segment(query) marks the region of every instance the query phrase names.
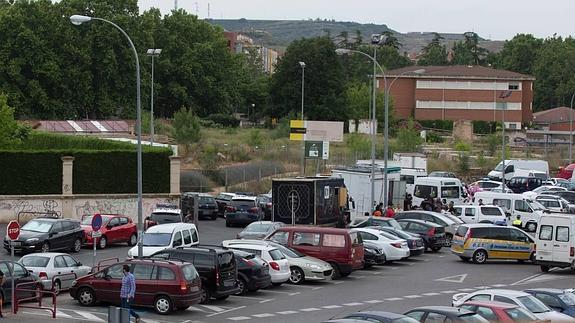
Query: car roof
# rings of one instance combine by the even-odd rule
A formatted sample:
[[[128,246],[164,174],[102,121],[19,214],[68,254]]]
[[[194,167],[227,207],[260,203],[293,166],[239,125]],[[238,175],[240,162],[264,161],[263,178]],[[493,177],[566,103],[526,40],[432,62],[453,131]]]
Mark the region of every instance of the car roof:
[[[496,294],[509,296],[514,297],[519,297],[529,295],[528,293],[521,291],[506,289],[484,289],[486,290],[482,290],[474,292],[474,294],[479,294],[483,292],[483,293]]]
[[[191,228],[196,229],[195,225],[190,223],[185,223],[180,222],[176,223],[171,223],[155,225],[151,227],[146,230],[146,233],[171,233],[176,229],[182,227],[182,229],[187,228]]]
[[[43,252],[41,253],[33,253],[22,256],[22,258],[33,256],[44,257],[54,257],[63,255],[72,256],[66,253],[50,252]]]
[[[348,229],[336,228],[322,227],[310,226],[285,226],[278,229],[276,230],[279,231],[292,231],[307,232],[311,232],[339,234],[344,234],[349,232],[349,230]]]
[[[269,250],[278,249],[274,246],[269,245],[253,244],[247,243],[243,244],[237,243],[239,244],[232,244],[227,247],[231,249],[238,248],[243,248],[259,250]]]
[[[460,314],[464,315],[469,314],[476,314],[473,312],[468,310],[455,307],[447,306],[424,306],[422,307],[418,307],[411,310],[408,312],[419,311],[432,311],[440,313],[449,314],[455,314],[460,315]]]
[[[526,292],[530,291],[533,292],[541,292],[551,294],[564,294],[565,292],[566,291],[562,289],[548,288],[532,288],[524,290]]]
[[[426,225],[436,227],[444,227],[436,223],[423,220],[417,219],[397,219],[398,222],[412,222]]]
[[[237,200],[243,200],[256,201],[258,197],[254,196],[239,195],[235,195],[232,197],[232,201]]]
[[[161,208],[156,208],[151,212],[154,213],[168,213],[176,215],[180,215],[181,214],[181,210],[179,209],[168,208],[160,207]]]
[[[180,249],[178,250],[186,251],[202,251],[211,252],[213,251],[217,253],[226,253],[231,251],[227,248],[221,246],[203,245],[197,245],[190,247],[185,247]],[[170,248],[172,249],[177,250],[179,249],[175,248]]]
[[[41,217],[37,217],[30,220],[32,221],[33,220],[50,221],[50,222],[61,221],[65,220],[68,221],[77,221],[79,220],[68,218],[59,218],[47,216],[46,217],[42,216],[39,216]]]
[[[253,224],[269,224],[269,225],[277,223],[282,223],[283,225],[283,222],[265,221],[256,221],[251,223],[247,226],[249,226]]]
[[[122,262],[127,264],[132,263],[156,263],[163,264],[180,266],[191,265],[189,262],[187,262],[175,259],[173,260],[156,259],[146,258],[135,258],[131,259],[128,259]],[[106,267],[106,268],[112,265],[114,265],[117,263],[112,263],[101,268]]]
[[[497,228],[510,228],[512,227],[502,226],[490,223],[465,223],[460,225],[463,226],[470,228],[486,228],[484,227],[492,228],[490,227]]]
[[[463,304],[466,305],[474,305],[488,307],[492,308],[505,309],[517,308],[519,305],[511,303],[507,303],[494,301],[481,301],[477,300],[479,301],[468,301]]]
[[[405,315],[391,312],[383,311],[360,311],[362,312],[353,313],[348,315],[357,314],[363,314],[368,315],[379,316],[384,317],[390,319],[396,319],[405,317]]]

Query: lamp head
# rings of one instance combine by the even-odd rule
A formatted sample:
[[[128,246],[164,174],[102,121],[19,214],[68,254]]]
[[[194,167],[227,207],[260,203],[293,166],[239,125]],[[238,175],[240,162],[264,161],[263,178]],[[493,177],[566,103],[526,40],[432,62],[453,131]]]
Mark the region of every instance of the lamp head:
[[[299,65],[303,68],[305,68],[306,65],[305,62],[301,61],[300,60]]]
[[[148,54],[146,55],[160,55],[162,51],[162,49],[148,49],[146,53]]]
[[[80,25],[86,22],[90,22],[92,19],[92,17],[81,15],[71,15],[70,18],[71,23],[75,25]]]

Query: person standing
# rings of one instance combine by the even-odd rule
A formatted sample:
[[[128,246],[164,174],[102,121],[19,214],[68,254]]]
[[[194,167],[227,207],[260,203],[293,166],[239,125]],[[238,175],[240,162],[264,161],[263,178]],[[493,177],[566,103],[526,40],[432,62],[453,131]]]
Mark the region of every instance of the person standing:
[[[121,307],[129,310],[130,314],[135,318],[136,323],[140,323],[140,317],[135,311],[131,309],[131,304],[134,300],[136,288],[136,284],[134,275],[130,271],[130,266],[126,264],[123,267],[123,272],[124,276],[122,279],[121,291],[120,295],[121,301]]]

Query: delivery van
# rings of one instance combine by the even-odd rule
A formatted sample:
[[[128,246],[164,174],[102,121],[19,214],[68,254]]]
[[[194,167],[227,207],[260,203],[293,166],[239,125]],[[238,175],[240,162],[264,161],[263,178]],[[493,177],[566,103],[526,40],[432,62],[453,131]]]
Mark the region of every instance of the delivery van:
[[[518,214],[522,222],[522,226],[526,231],[535,232],[539,220],[546,210],[540,203],[529,199],[521,194],[517,194],[493,192],[478,192],[474,194],[473,205],[478,205],[481,203],[485,205],[495,205],[502,208],[511,221],[515,220]]]
[[[541,160],[505,160],[505,177],[506,181],[516,176],[524,176],[524,171],[532,171],[534,176],[538,177],[543,175],[542,173],[546,174],[545,179],[549,176],[549,166],[547,161]],[[502,176],[501,175],[503,164],[500,162],[495,169],[488,173],[489,179],[494,180],[501,181]],[[519,172],[515,174],[516,170],[524,170]]]
[[[413,205],[420,206],[424,200],[430,197],[434,199],[440,198],[441,200],[445,199],[447,203],[452,202],[456,205],[462,204],[467,196],[463,188],[460,180],[456,178],[432,177],[419,177],[414,180]]]
[[[535,263],[540,265],[541,271],[548,272],[551,267],[570,268],[575,270],[575,217],[570,215],[550,214],[546,214],[541,217],[535,238],[536,248],[536,256]]]

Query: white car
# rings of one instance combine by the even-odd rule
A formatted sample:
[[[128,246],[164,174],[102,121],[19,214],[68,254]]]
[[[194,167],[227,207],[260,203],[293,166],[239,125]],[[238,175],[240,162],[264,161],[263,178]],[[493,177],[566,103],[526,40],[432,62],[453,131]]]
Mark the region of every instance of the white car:
[[[571,213],[571,214],[575,213],[575,205],[571,204],[565,199],[559,196],[546,194],[540,194],[534,199],[545,207],[552,212],[567,213]]]
[[[386,258],[386,261],[390,261],[399,260],[409,257],[410,251],[407,241],[399,238],[389,233],[375,229],[367,228],[356,228],[351,231],[356,232],[362,237],[362,240],[371,242],[382,248],[384,254]]]
[[[518,305],[534,314],[539,320],[548,320],[551,322],[568,322],[574,320],[570,316],[554,311],[548,307],[538,299],[532,295],[522,291],[498,289],[487,289],[469,293],[461,293],[453,295],[452,300],[452,306],[457,307],[468,301],[497,301],[505,303],[509,303]]]
[[[186,223],[169,223],[156,225],[149,228],[144,232],[142,240],[142,246],[143,257],[148,257],[157,252],[170,248],[180,248],[191,247],[199,244],[199,237],[197,229],[194,224]],[[128,251],[128,258],[131,259],[140,257],[137,244]]]
[[[541,186],[536,188],[530,191],[526,192],[523,193],[524,196],[528,198],[533,200],[534,199],[540,194],[545,191],[567,191],[567,189],[563,187],[555,186],[543,185]]]
[[[290,278],[291,274],[289,262],[283,253],[278,249],[272,246],[246,242],[242,243],[236,243],[238,240],[223,240],[222,246],[232,249],[240,250],[257,255],[269,264],[269,273],[271,277],[272,285],[277,286],[287,282]]]
[[[31,273],[39,277],[44,289],[49,290],[53,289],[57,292],[63,289],[70,288],[75,280],[90,273],[91,267],[83,265],[73,257],[65,253],[34,253],[23,256],[18,262],[26,268]],[[54,286],[51,285],[54,280]]]

